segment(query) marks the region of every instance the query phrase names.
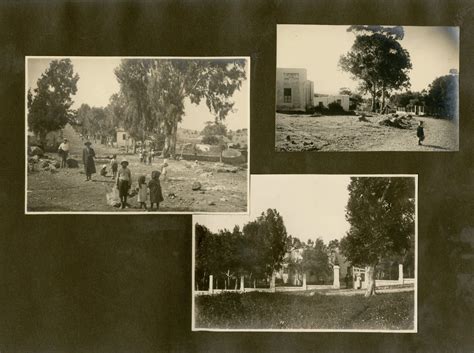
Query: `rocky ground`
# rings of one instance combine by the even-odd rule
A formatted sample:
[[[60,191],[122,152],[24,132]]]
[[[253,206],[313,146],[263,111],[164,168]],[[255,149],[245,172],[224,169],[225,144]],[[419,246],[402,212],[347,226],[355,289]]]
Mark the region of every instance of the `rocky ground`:
[[[247,212],[247,195],[248,175],[246,166],[231,166],[220,163],[168,160],[167,176],[161,183],[164,200],[160,205],[160,211],[167,212]],[[136,195],[129,198],[130,209],[121,210],[107,204],[106,194],[112,190],[114,183],[110,174],[110,168],[107,164],[108,176],[104,177],[94,173],[92,181],[86,183],[82,162],[75,168],[60,169],[56,167],[59,156],[53,153],[38,159],[37,163],[30,163],[27,179],[27,210],[41,212],[55,211],[60,212],[146,212],[139,208]],[[131,154],[127,155],[119,153],[117,149],[97,144],[93,144],[97,157],[96,168],[98,173],[102,164],[108,163],[107,157],[116,152],[119,163],[123,158],[128,160],[133,179],[132,194],[137,185],[139,175],[145,175],[148,182],[152,171],[161,169],[164,160],[156,157],[150,166],[139,162],[139,156]],[[71,157],[80,161],[83,142],[67,134],[72,141]]]
[[[323,116],[313,117],[309,115],[289,115],[276,113],[276,151],[405,151],[455,151],[459,149],[458,138],[458,126],[450,121],[425,117],[413,117],[414,124],[409,129],[402,129],[390,126],[384,126],[379,123],[387,117],[378,115],[368,116],[361,121],[358,116]],[[419,146],[416,134],[416,126],[419,120],[424,120],[424,129],[426,138],[423,145]]]

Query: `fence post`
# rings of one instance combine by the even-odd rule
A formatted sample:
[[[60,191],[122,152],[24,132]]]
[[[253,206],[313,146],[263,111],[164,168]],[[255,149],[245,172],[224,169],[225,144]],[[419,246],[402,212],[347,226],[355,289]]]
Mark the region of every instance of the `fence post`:
[[[275,292],[275,278],[276,276],[274,272],[273,272],[271,277],[270,288],[271,292]]]
[[[244,282],[244,277],[243,274],[240,278],[240,291],[243,292],[245,291]]]
[[[340,288],[340,284],[339,273],[340,266],[336,265],[334,265],[333,272],[334,272],[333,281],[333,287],[334,289],[338,289]]]
[[[403,270],[403,264],[399,264],[399,275],[398,280],[399,284],[403,284],[404,283]]]
[[[212,294],[213,292],[213,275],[209,275],[209,293]]]
[[[306,273],[303,273],[303,290],[307,290],[307,282]]]

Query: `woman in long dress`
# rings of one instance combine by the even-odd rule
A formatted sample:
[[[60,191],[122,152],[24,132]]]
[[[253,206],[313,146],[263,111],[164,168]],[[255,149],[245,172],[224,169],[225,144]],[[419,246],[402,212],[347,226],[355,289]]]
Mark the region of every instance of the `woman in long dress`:
[[[91,142],[88,141],[84,143],[86,147],[83,150],[83,161],[86,177],[86,181],[92,180],[91,179],[92,174],[96,173],[95,162],[94,163],[95,152],[93,148],[91,148]]]

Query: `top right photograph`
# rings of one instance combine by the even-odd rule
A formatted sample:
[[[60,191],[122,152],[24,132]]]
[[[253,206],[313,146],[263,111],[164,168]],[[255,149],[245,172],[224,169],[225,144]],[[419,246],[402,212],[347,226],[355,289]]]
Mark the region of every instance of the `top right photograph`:
[[[277,152],[328,151],[397,151],[438,152],[459,150],[459,27],[404,26],[382,25],[348,25],[344,26],[314,25],[277,25],[277,56],[276,83],[275,148]]]

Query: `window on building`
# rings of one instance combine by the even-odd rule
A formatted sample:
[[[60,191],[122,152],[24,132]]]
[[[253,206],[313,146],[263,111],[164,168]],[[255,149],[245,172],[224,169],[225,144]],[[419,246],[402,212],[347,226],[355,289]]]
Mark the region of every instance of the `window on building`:
[[[123,140],[126,140],[126,134],[123,134],[122,137]]]
[[[322,108],[324,107],[323,103],[321,100],[319,103],[319,107]]]
[[[291,98],[292,91],[291,93],[291,88],[284,88],[284,103],[291,103],[292,101],[292,96]]]
[[[342,106],[342,100],[341,99],[337,99],[337,103]]]

